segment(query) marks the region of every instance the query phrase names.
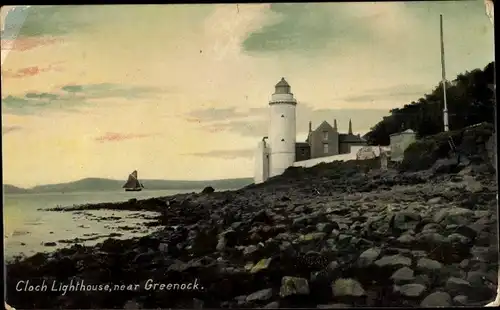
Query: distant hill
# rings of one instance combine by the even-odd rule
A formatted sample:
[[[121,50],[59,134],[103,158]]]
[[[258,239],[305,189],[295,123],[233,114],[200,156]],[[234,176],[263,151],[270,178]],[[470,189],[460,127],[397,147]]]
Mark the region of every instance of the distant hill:
[[[29,193],[64,192],[108,191],[121,190],[125,181],[100,178],[86,178],[77,181],[57,184],[42,185],[27,189],[20,188],[12,185],[4,185],[4,194]],[[207,186],[211,186],[216,189],[232,189],[244,187],[254,182],[252,178],[238,178],[236,179],[210,180],[197,181],[177,180],[140,180],[146,190],[160,190],[169,189],[173,190],[180,189],[202,189]]]
[[[4,186],[3,184],[3,189],[4,193],[7,193],[18,194],[31,192],[29,190],[22,188],[17,187],[12,185],[5,184]]]

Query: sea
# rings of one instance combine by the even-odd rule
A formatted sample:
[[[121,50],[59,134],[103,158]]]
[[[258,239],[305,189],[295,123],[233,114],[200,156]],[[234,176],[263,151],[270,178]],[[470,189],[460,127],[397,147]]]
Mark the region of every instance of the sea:
[[[105,202],[117,202],[126,201],[133,198],[140,199],[173,195],[181,193],[200,192],[202,189],[187,189],[185,190],[146,190],[139,192],[109,191],[95,192],[51,193],[29,194],[7,194],[3,196],[4,241],[4,256],[7,262],[18,256],[30,256],[40,252],[51,252],[60,248],[73,246],[75,238],[78,238],[77,243],[83,245],[93,245],[103,241],[111,236],[120,239],[146,235],[160,228],[156,227],[147,228],[144,223],[148,221],[154,221],[153,217],[157,213],[141,211],[92,210],[65,212],[47,211],[42,209]],[[152,218],[144,220],[143,216]],[[69,240],[73,240],[72,244]]]

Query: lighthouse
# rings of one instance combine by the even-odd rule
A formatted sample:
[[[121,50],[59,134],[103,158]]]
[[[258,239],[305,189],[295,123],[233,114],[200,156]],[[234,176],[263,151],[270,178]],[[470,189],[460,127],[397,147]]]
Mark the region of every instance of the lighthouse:
[[[283,77],[275,86],[275,91],[269,102],[269,137],[269,177],[280,175],[289,167],[293,165],[295,158],[296,128],[296,107],[297,103],[291,91],[291,87]]]

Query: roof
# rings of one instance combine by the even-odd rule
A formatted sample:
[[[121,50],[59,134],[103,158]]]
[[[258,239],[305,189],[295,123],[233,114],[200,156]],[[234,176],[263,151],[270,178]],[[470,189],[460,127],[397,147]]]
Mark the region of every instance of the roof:
[[[340,134],[339,135],[339,142],[366,142],[366,140],[362,138],[357,135],[351,134],[346,134],[342,133]]]
[[[315,132],[321,129],[329,129],[334,130],[334,129],[327,121],[323,121],[321,124],[316,127],[317,128],[312,131]]]
[[[281,87],[285,86],[286,87],[290,87],[290,86],[287,82],[283,76],[280,81],[274,86],[277,87]]]

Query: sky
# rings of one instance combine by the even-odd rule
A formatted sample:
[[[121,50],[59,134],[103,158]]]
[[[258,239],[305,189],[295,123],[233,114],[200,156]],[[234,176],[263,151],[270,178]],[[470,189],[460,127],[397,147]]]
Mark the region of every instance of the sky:
[[[288,81],[297,100],[297,141],[305,140],[310,120],[315,128],[324,120],[332,123],[336,118],[340,132],[346,132],[351,118],[354,133],[364,134],[394,108],[403,106],[431,91],[441,79],[439,32],[439,15],[443,13],[447,76],[451,79],[459,73],[485,67],[494,57],[493,28],[486,15],[483,1],[418,2],[254,4],[32,6],[2,14],[2,124],[3,182],[23,187],[72,181],[88,177],[126,179],[131,170],[138,169],[140,179],[207,180],[253,176],[253,151],[260,139],[268,133],[268,102],[276,84],[283,76]]]

